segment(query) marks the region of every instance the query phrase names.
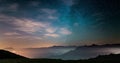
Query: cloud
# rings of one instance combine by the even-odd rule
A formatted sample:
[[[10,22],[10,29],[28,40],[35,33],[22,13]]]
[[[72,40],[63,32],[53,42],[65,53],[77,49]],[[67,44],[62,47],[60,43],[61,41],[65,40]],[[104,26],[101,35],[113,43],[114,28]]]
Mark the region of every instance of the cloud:
[[[22,39],[33,40],[41,40],[42,38],[43,37],[33,36],[27,36],[21,35],[23,36],[19,36],[16,38]]]
[[[69,35],[73,33],[66,28],[61,28],[60,31],[61,34]]]
[[[28,38],[30,34],[31,35],[34,36],[35,38],[32,38],[32,39],[35,39],[36,38],[36,39],[41,39],[43,37],[46,36],[46,37],[53,37],[53,38],[57,38],[61,36],[61,33],[62,35],[69,35],[72,34],[72,32],[66,28],[62,28],[62,27],[54,27],[52,26],[52,22],[43,22],[43,21],[37,21],[32,19],[28,19],[28,18],[16,18],[16,17],[12,17],[12,16],[0,15],[0,20],[1,22],[4,22],[8,24],[11,26],[12,25],[13,27],[10,27],[12,31],[16,31],[11,33],[5,33],[5,35],[20,35],[16,33],[19,32],[23,33],[24,32],[26,34],[26,36],[16,36],[16,37],[14,36],[15,38],[19,38],[19,39]],[[36,36],[36,34],[39,34],[37,36],[40,36],[40,37],[35,37]],[[29,34],[28,36],[27,34]],[[26,33],[28,33],[26,34]],[[35,35],[35,36],[34,35]]]
[[[53,27],[49,27],[45,30],[47,31],[45,32],[52,33],[56,32],[57,29]]]
[[[38,19],[45,21],[58,21],[59,16],[59,12],[58,14],[57,9],[44,8],[43,8],[39,10],[41,14],[38,15],[37,18]]]
[[[49,14],[48,19],[57,19],[58,17],[50,15]]]
[[[58,14],[56,9],[44,8],[39,11],[43,13],[42,16],[48,17],[46,18],[48,19],[57,19],[58,18],[57,14]]]
[[[4,39],[7,40],[12,40],[10,39],[15,40],[32,40],[30,41],[35,40],[42,40],[43,37],[42,36],[38,36],[30,35],[18,34],[17,32],[15,33],[10,32],[12,33],[4,33]]]
[[[45,34],[45,36],[50,37],[56,38],[60,36],[57,34]]]
[[[18,18],[10,16],[2,15],[0,15],[0,22],[2,23],[6,23],[10,25],[11,26],[15,26],[11,28],[18,31],[21,31],[27,33],[31,33],[43,31],[43,29],[45,29],[50,26],[48,25],[51,23],[47,22],[45,23],[31,19],[23,18]]]
[[[54,9],[44,8],[39,10],[41,10],[41,11],[47,14],[51,15],[56,13],[58,11]]]
[[[4,22],[9,22],[12,21],[10,22],[14,21],[14,19],[16,18],[12,17],[2,14],[0,14],[0,23],[1,21]]]
[[[72,24],[75,26],[79,26],[79,23],[75,22],[77,23]]]
[[[6,32],[8,33],[4,33],[4,35],[11,36],[18,35],[22,35],[16,32]]]
[[[63,35],[69,35],[73,33],[66,28],[60,28],[62,27],[57,28],[53,27],[53,28],[50,27],[46,29],[47,34],[46,32],[45,36],[50,37],[51,37],[55,38],[60,37],[61,33]]]
[[[41,30],[43,30],[41,29],[47,26],[47,24],[45,23],[39,22],[28,19],[15,19],[15,21],[11,24],[15,24],[13,25],[17,26],[16,30],[23,31],[28,33],[32,33],[37,32]]]

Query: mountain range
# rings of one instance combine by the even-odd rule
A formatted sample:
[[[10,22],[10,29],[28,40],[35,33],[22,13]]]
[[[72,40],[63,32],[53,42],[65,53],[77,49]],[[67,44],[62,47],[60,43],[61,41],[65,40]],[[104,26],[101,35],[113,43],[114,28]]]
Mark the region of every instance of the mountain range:
[[[94,45],[84,46],[56,46],[50,47],[36,48],[31,48],[17,49],[19,50],[15,49],[16,52],[17,50],[17,54],[23,55],[23,56],[31,58],[50,58],[57,59],[70,60],[74,60],[85,59],[94,58],[100,55],[108,55],[112,53],[113,54],[120,54],[120,44],[112,44],[98,45],[92,44]]]

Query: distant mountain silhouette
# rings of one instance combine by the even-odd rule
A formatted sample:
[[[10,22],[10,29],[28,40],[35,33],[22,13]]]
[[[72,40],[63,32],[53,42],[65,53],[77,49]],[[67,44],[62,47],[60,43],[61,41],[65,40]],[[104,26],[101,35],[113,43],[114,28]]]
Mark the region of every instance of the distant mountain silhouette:
[[[72,60],[85,59],[93,58],[98,56],[99,55],[107,55],[112,53],[115,54],[113,53],[118,54],[119,54],[120,50],[120,44],[106,44],[104,45],[98,45],[84,46],[80,46],[75,49],[70,51],[66,53],[55,57],[55,58],[68,60]]]
[[[116,52],[118,55],[120,48],[120,44],[110,44],[100,45],[92,44],[94,45],[79,46],[55,46],[49,47],[35,48],[26,48],[19,50],[16,51],[21,51],[25,52],[23,56],[29,57],[30,55],[31,57],[32,58],[49,58],[58,59],[73,60],[86,59],[93,58],[99,55],[106,55]],[[14,49],[12,48],[6,48],[9,49]]]
[[[54,56],[61,55],[68,52],[77,48],[78,47],[72,46],[51,46],[53,47],[49,47],[35,48],[26,48],[22,50],[19,51],[27,51],[25,52],[27,56],[28,53],[31,54],[32,58],[52,58]]]
[[[51,48],[76,48],[78,46],[51,46],[53,47],[48,47]]]
[[[21,58],[25,58],[25,57],[18,55],[8,51],[4,50],[0,50],[0,59],[16,59]]]
[[[96,44],[93,44],[88,46],[84,46],[84,47],[120,47],[120,44],[104,44],[104,45],[96,45]],[[80,48],[81,46],[79,46]],[[82,46],[83,47],[83,46]]]

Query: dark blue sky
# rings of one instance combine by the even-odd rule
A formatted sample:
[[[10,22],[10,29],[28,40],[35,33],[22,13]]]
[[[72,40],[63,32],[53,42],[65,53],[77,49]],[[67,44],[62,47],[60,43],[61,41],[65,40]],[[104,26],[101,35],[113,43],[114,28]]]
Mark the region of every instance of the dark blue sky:
[[[120,1],[118,0],[53,0],[55,1],[51,0],[0,0],[0,47],[2,48],[11,47],[15,48],[16,47],[20,48],[22,47],[26,48],[27,47],[46,47],[56,45],[73,45],[100,44],[107,44],[120,43]]]

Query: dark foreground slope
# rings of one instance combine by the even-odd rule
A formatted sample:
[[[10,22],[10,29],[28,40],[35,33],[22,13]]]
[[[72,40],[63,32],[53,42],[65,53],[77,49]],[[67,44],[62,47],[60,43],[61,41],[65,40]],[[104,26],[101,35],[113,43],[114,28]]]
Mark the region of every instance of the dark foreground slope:
[[[8,51],[2,50],[0,50],[0,59],[16,59],[21,58],[25,58],[25,57],[12,53]]]
[[[0,60],[0,63],[120,63],[120,54],[115,54],[117,55],[112,54],[110,55],[98,56],[98,57],[86,60],[67,60],[53,59],[12,59]]]

